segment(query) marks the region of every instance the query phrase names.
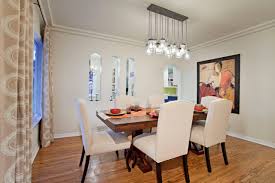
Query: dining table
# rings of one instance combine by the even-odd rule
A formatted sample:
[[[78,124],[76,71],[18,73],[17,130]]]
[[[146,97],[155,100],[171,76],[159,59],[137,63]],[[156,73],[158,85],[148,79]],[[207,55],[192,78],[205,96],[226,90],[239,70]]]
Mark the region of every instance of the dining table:
[[[157,117],[152,117],[147,113],[156,109],[149,108],[145,108],[137,112],[133,111],[119,116],[112,116],[106,115],[110,110],[104,110],[96,111],[96,116],[112,130],[115,132],[121,132],[126,133],[132,135],[132,140],[136,136],[142,134],[146,130],[154,128],[152,127],[157,127],[158,119]],[[137,156],[130,156],[134,154],[132,153],[138,154],[139,160],[137,164],[141,171],[144,173],[151,171],[152,167],[147,158],[144,154],[137,149],[132,146],[127,153],[127,159],[126,157],[127,166],[129,166],[129,162],[133,159],[133,164],[135,164],[137,159],[135,157]],[[205,120],[207,116],[207,112],[200,112],[194,111],[193,116],[193,123],[200,120]],[[202,154],[203,150],[199,148],[193,143],[191,150],[197,154]]]

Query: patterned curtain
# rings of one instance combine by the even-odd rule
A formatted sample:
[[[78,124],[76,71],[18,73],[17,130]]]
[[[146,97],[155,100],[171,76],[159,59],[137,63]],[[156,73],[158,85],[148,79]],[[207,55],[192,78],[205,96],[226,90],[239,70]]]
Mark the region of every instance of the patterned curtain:
[[[41,143],[42,147],[46,147],[50,145],[51,142],[53,142],[53,97],[52,70],[50,50],[51,46],[50,45],[51,42],[50,37],[50,29],[47,25],[44,32],[44,36],[43,65],[43,113],[43,117],[41,125]]]
[[[33,42],[34,38],[33,27],[33,19],[32,0],[0,0],[0,182],[8,183],[12,183],[16,182],[25,183],[31,182],[31,144],[32,122],[32,89],[33,55]]]

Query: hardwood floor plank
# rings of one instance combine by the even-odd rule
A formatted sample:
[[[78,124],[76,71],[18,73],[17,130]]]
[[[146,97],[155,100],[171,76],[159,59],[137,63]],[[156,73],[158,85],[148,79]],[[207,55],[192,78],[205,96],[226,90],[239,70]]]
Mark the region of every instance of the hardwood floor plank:
[[[229,165],[225,166],[223,159],[221,148],[216,146],[210,148],[210,157],[212,169],[211,175],[207,171],[204,155],[196,155],[189,151],[188,160],[188,164],[190,180],[195,183],[224,182],[257,182],[272,183],[275,179],[275,150],[264,146],[231,137],[228,137],[226,144]],[[40,150],[34,162],[32,178],[33,183],[75,183],[80,182],[83,171],[83,167],[78,167],[82,149],[81,141],[81,137],[69,137],[71,138],[56,139],[54,143],[49,147]],[[154,162],[153,164],[153,171],[144,174],[136,167],[129,173],[126,168],[122,150],[119,154],[119,159],[118,161],[115,152],[91,157],[90,164],[86,178],[86,183],[106,183],[110,182],[115,183],[156,183],[155,168]],[[183,167],[181,158],[171,160],[167,161],[162,164],[162,172],[163,182],[174,183],[185,183]]]

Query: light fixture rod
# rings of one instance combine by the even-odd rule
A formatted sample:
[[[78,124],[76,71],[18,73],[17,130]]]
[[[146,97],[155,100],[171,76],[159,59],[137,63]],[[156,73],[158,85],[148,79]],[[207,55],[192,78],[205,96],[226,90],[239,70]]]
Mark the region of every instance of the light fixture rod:
[[[151,15],[151,11],[149,11],[149,31],[148,35],[149,39],[152,38],[152,28]]]
[[[183,30],[184,32],[183,22],[181,22],[181,27],[182,33],[181,37],[182,35],[182,40],[181,38],[183,44],[184,39],[184,35]]]
[[[155,12],[155,36],[156,38],[154,39],[158,39],[157,28],[157,14]]]
[[[163,37],[163,32],[162,25],[163,27],[162,15],[160,15],[160,26],[161,38]]]
[[[185,42],[186,46],[186,50],[187,48],[187,44],[188,46],[187,40],[188,42],[187,37],[187,20],[185,21],[186,23],[186,44]]]
[[[180,41],[179,28],[180,30],[179,25],[179,21],[177,21],[177,40],[178,44],[180,42],[179,39]]]
[[[175,19],[173,19],[173,34],[174,44],[176,42],[176,38],[175,29]]]
[[[166,17],[167,22],[166,27],[167,25],[167,42],[169,39],[169,19],[170,18]]]

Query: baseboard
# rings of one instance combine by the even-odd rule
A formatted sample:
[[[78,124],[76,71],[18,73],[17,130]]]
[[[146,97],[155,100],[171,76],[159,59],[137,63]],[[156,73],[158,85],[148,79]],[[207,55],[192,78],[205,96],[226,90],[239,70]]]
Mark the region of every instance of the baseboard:
[[[274,148],[275,148],[275,143],[274,143],[267,141],[266,141],[259,139],[247,136],[234,132],[229,131],[228,130],[227,135],[230,136],[244,140],[255,143],[269,147]],[[54,138],[63,138],[68,137],[81,136],[80,132],[69,132],[65,133],[58,133],[54,134]],[[39,149],[40,148],[38,148],[37,153]]]
[[[54,134],[54,138],[58,139],[59,138],[72,137],[77,136],[81,136],[80,132],[69,132],[65,133],[58,133]]]
[[[273,148],[275,148],[275,143],[274,143],[267,141],[266,141],[259,139],[247,136],[237,133],[228,131],[227,134],[227,135],[237,138],[251,142],[259,144],[265,146]]]
[[[32,153],[32,163],[33,163],[40,149],[39,144]]]

